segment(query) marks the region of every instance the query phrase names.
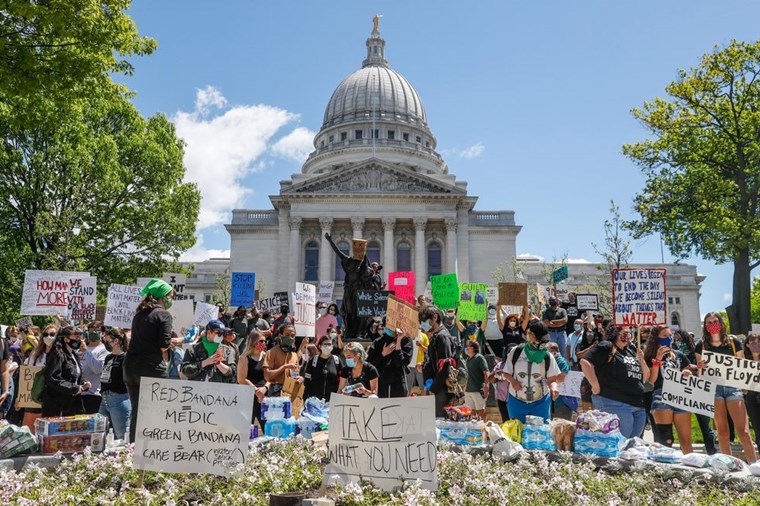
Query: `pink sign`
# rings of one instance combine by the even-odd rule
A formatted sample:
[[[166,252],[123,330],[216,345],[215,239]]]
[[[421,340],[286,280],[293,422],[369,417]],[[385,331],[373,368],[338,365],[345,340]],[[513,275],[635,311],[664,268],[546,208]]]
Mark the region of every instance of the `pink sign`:
[[[390,272],[388,275],[388,289],[394,292],[395,296],[396,296],[411,304],[415,304],[416,300],[415,293],[415,272]]]
[[[327,334],[327,328],[331,325],[337,329],[338,325],[337,320],[335,316],[329,314],[325,314],[317,319],[315,324],[316,330],[316,338],[318,339],[322,336]]]

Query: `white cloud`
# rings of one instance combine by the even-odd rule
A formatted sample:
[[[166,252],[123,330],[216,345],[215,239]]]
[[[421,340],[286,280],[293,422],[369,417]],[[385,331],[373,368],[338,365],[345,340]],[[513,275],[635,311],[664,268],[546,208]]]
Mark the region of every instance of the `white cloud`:
[[[485,149],[485,145],[481,142],[477,142],[477,143],[469,147],[462,149],[455,148],[447,149],[442,150],[441,152],[444,156],[451,155],[467,159],[472,159],[478,157],[482,155]]]
[[[211,226],[227,222],[229,213],[234,208],[242,206],[245,197],[251,191],[242,187],[241,182],[246,175],[264,167],[259,158],[267,151],[269,141],[283,126],[298,119],[298,115],[276,107],[265,105],[238,105],[222,111],[227,102],[219,90],[211,86],[197,90],[194,112],[178,111],[173,118],[178,134],[186,143],[184,160],[187,168],[185,180],[197,182],[202,194],[201,208],[198,229],[202,230]]]
[[[313,142],[316,132],[310,130],[304,127],[297,127],[291,132],[277,141],[272,147],[272,153],[276,155],[294,160],[300,164],[304,162],[308,156],[314,149]]]
[[[544,261],[544,257],[530,253],[522,253],[517,255],[517,259],[528,260],[542,262]]]
[[[727,292],[724,292],[722,297],[724,302],[731,302],[732,298],[732,294]]]
[[[570,264],[591,264],[592,262],[583,258],[567,258],[566,262]]]
[[[199,262],[213,258],[230,258],[230,249],[207,249],[204,245],[204,240],[203,236],[199,234],[195,245],[180,256],[178,261],[185,262]]]

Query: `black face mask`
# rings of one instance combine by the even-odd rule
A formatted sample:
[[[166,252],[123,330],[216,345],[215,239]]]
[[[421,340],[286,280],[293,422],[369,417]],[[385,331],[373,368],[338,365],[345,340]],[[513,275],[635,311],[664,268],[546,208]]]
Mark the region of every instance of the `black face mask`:
[[[107,351],[110,352],[112,351],[112,344],[109,342],[103,341],[104,346]]]
[[[75,351],[79,349],[82,343],[81,339],[70,339],[68,343],[71,348]]]

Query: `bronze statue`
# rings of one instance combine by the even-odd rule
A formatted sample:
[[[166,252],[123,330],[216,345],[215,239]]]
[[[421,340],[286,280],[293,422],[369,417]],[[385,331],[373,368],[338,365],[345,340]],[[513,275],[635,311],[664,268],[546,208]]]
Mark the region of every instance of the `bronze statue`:
[[[341,310],[345,332],[345,337],[349,339],[354,339],[359,338],[365,326],[364,318],[357,316],[357,291],[364,288],[364,284],[366,280],[372,277],[373,273],[366,255],[360,260],[355,259],[341,251],[333,241],[330,234],[325,233],[325,237],[328,241],[335,254],[340,258],[342,267],[345,272],[343,300]]]
[[[376,14],[373,18],[373,32],[378,32],[379,25],[379,21],[382,16]]]

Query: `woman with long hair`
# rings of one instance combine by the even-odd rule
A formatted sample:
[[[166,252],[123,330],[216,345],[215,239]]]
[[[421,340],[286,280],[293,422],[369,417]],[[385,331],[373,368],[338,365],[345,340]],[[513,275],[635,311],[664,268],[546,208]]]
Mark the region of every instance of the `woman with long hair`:
[[[264,422],[261,417],[261,403],[268,390],[268,383],[265,379],[263,370],[264,358],[266,353],[267,343],[267,339],[261,331],[254,329],[249,333],[243,353],[238,359],[237,377],[238,383],[242,385],[248,385],[253,389],[254,399],[253,409],[251,419],[252,424],[256,419],[263,430]]]
[[[42,367],[46,365],[47,356],[51,351],[59,331],[58,325],[53,324],[47,324],[41,334],[41,338],[37,340],[37,344],[23,364],[28,365]],[[41,408],[23,408],[23,420],[21,424],[34,431],[34,423],[36,419],[41,417],[42,412]]]
[[[77,352],[82,345],[82,341],[75,335],[73,327],[64,327],[58,334],[51,350],[46,356],[45,377],[45,387],[42,397],[42,417],[48,417],[69,416],[84,413],[84,407],[80,395],[91,387],[90,383],[82,381],[82,370]]]
[[[105,358],[101,373],[101,389],[102,401],[99,407],[99,413],[108,417],[114,432],[114,437],[118,440],[124,440],[131,415],[132,408],[123,376],[123,366],[125,354],[129,348],[129,340],[120,329],[115,327],[110,329],[103,338],[103,344],[112,351]]]
[[[730,386],[718,385],[716,389],[715,400],[715,415],[714,420],[718,435],[718,442],[721,453],[731,455],[729,436],[728,416],[733,421],[736,433],[740,438],[746,460],[751,463],[757,459],[748,426],[746,407],[742,390]],[[697,365],[700,370],[704,368],[703,353],[710,352],[744,358],[744,351],[741,342],[728,335],[722,318],[718,313],[710,312],[705,317],[703,321],[703,338],[696,348]]]

